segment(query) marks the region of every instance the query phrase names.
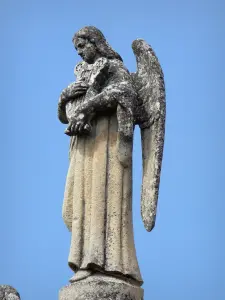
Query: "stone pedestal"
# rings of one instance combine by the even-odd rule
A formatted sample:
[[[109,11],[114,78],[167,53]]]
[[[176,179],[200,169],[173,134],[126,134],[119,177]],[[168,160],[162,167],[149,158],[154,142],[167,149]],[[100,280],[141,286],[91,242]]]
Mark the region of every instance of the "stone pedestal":
[[[143,300],[143,290],[141,287],[133,285],[130,283],[113,277],[101,275],[94,275],[96,276],[91,276],[85,279],[75,282],[69,285],[62,288],[59,293],[59,300]]]

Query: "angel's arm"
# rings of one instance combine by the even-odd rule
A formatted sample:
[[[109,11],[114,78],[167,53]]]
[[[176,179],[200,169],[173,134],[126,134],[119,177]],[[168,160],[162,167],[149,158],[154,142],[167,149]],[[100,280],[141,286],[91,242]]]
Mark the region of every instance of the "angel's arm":
[[[58,119],[59,119],[61,123],[66,124],[68,124],[69,123],[66,115],[65,105],[62,105],[59,101],[58,106],[58,111],[57,109]]]
[[[132,108],[134,102],[134,98],[137,96],[133,86],[131,77],[127,70],[119,63],[115,63],[110,66],[109,71],[111,75],[111,79],[109,80],[106,87],[104,87],[102,91],[96,95],[85,101],[78,107],[77,113],[88,114],[93,113],[107,109],[116,109],[117,105],[119,104],[126,109]]]
[[[63,90],[60,96],[58,104],[58,117],[60,121],[64,124],[68,124],[68,120],[66,114],[66,104],[71,100],[73,100],[79,96],[83,95],[86,93],[89,86],[83,82],[82,81],[79,81],[71,83],[68,87],[67,87]]]
[[[133,89],[126,85],[126,82],[123,83],[115,84],[106,87],[102,92],[93,97],[87,101],[84,102],[78,107],[77,112],[78,113],[88,114],[100,111],[107,109],[114,109],[117,107],[118,103],[122,105],[123,106],[125,106],[127,102],[135,96]]]

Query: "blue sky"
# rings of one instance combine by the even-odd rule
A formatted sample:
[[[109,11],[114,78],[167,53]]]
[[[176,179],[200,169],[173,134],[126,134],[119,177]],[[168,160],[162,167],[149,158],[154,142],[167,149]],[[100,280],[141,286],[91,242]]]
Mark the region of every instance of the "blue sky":
[[[167,99],[167,114],[165,148],[156,228],[150,234],[144,230],[140,214],[141,156],[139,129],[135,131],[134,150],[133,201],[135,241],[140,266],[144,280],[145,299],[167,300],[225,300],[225,202],[225,158],[224,126],[225,96],[225,1],[197,0],[115,1],[53,1],[49,0],[29,1],[2,0],[0,4],[1,45],[0,52],[2,69],[0,74],[1,94],[1,205],[0,230],[1,242],[0,265],[0,283],[13,285],[20,292],[22,300],[57,299],[59,289],[67,283],[72,274],[67,265],[70,237],[61,217],[61,212],[65,180],[68,166],[68,148],[69,140],[63,133],[65,126],[58,121],[56,112],[58,98],[61,90],[74,80],[73,68],[79,60],[71,41],[74,32],[86,25],[93,25],[101,29],[114,49],[120,53],[130,71],[136,71],[136,62],[130,45],[135,38],[143,38],[152,45],[161,63],[165,76]]]

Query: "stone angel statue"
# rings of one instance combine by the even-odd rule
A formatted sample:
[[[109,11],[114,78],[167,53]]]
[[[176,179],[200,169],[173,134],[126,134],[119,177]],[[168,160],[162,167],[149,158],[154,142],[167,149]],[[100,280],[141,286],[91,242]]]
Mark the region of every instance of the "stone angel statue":
[[[69,168],[66,182],[63,206],[63,218],[66,225],[72,234],[68,264],[75,274],[69,281],[74,282],[84,279],[97,273],[112,276],[132,282],[139,286],[143,283],[136,256],[133,233],[132,216],[132,153],[134,125],[139,125],[141,129],[143,165],[143,177],[141,203],[141,212],[145,228],[150,232],[153,228],[155,223],[164,140],[165,114],[165,94],[163,74],[157,58],[151,47],[143,40],[135,40],[132,45],[137,61],[137,70],[136,74],[130,74],[124,65],[121,56],[111,48],[101,31],[92,26],[87,26],[78,31],[73,38],[74,47],[83,60],[75,68],[76,81],[63,90],[60,96],[58,104],[58,117],[61,122],[68,125],[65,132],[70,138]]]

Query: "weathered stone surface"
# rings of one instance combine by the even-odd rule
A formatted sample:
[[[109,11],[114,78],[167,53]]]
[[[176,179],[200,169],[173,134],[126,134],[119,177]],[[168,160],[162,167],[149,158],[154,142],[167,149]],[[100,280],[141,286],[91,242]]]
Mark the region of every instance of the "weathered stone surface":
[[[143,167],[142,194],[141,195],[141,212],[144,225],[147,231],[151,231],[154,227],[155,223],[158,197],[162,159],[163,153],[165,126],[165,118],[166,112],[165,93],[164,78],[162,70],[158,60],[152,48],[144,40],[138,39],[133,42],[132,46],[134,53],[136,56],[138,70],[133,76],[134,83],[138,96],[137,105],[135,111],[135,122],[139,125],[141,129],[142,147]]]
[[[136,124],[140,125],[142,140],[143,174],[141,208],[144,225],[147,230],[151,232],[155,223],[164,140],[165,122],[165,92],[163,74],[159,63],[152,48],[143,40],[137,40],[133,42],[133,49],[136,56],[138,69],[136,74],[130,74],[119,54],[115,52],[98,29],[92,26],[87,26],[78,31],[74,36],[73,41],[76,50],[83,59],[75,68],[76,81],[72,83],[62,91],[58,104],[58,117],[61,122],[68,125],[65,133],[71,137],[70,150],[70,161],[65,190],[63,208],[63,218],[66,225],[72,234],[69,258],[69,266],[76,274],[70,279],[73,284],[62,290],[60,296],[62,300],[71,297],[75,299],[140,299],[140,287],[143,282],[137,260],[134,242],[132,218],[132,161],[133,131]],[[96,272],[100,272],[106,277],[96,277]],[[113,281],[111,276],[119,277],[121,281]],[[112,296],[112,289],[118,294]]]
[[[75,282],[80,276],[80,271],[85,270],[95,271],[99,270],[106,273],[120,274],[120,276],[133,278],[140,286],[143,282],[137,261],[133,235],[132,218],[132,170],[133,118],[133,111],[135,100],[137,95],[134,87],[132,78],[122,61],[121,57],[111,48],[100,31],[93,27],[85,27],[75,34],[74,45],[78,52],[84,60],[75,67],[76,81],[63,90],[59,100],[59,120],[68,122],[67,134],[71,136],[70,155],[70,164],[67,177],[63,208],[63,218],[67,226],[72,233],[69,261],[69,265],[77,274],[72,278]],[[87,125],[90,130],[84,130]]]
[[[84,280],[78,281],[61,289],[59,293],[59,300],[143,300],[143,289],[122,280],[111,277],[98,275],[97,276],[90,277]]]
[[[17,293],[16,289],[11,286],[7,285],[0,285],[0,300],[20,300],[20,296],[18,292]]]

